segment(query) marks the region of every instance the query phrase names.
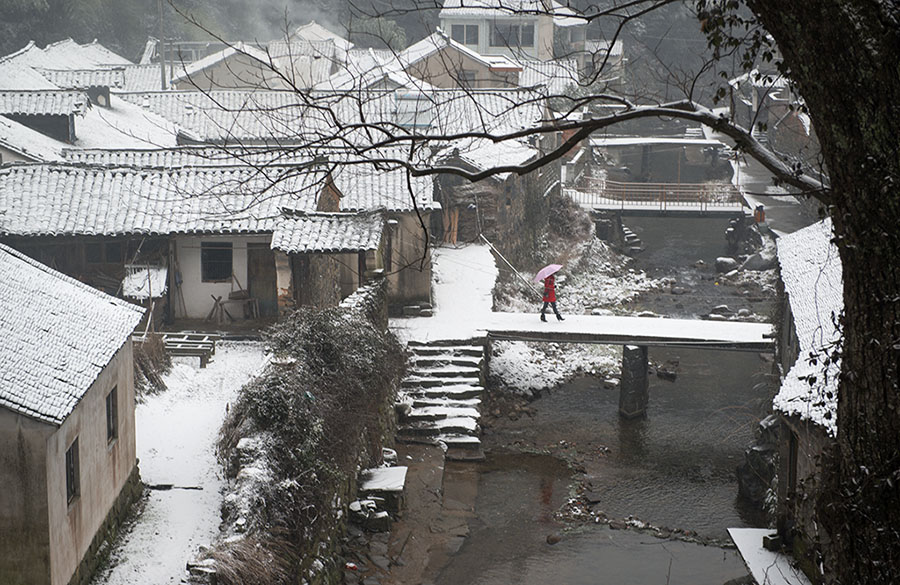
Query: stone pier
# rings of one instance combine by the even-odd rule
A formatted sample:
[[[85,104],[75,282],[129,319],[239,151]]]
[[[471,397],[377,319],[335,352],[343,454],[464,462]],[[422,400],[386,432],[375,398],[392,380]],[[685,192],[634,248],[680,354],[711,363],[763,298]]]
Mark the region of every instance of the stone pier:
[[[648,346],[630,345],[624,345],[623,354],[620,387],[619,412],[622,417],[630,419],[645,416],[649,398],[648,355]]]

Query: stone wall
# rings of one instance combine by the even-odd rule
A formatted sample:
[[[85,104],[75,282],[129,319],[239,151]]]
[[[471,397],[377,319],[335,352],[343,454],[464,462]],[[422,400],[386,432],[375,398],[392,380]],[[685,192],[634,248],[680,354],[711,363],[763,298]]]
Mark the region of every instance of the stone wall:
[[[355,313],[362,315],[383,330],[387,330],[388,320],[387,282],[384,278],[380,278],[360,288],[341,302],[340,307],[348,309]]]
[[[136,464],[106,517],[94,537],[86,553],[69,581],[69,585],[88,585],[97,569],[105,559],[109,549],[108,545],[114,541],[122,524],[128,517],[132,509],[133,504],[139,499],[143,492],[138,466]]]
[[[819,563],[816,554],[817,544],[827,542],[828,536],[815,521],[816,512],[814,507],[821,484],[821,474],[820,459],[824,451],[833,441],[827,434],[824,428],[809,421],[802,420],[796,416],[782,416],[778,458],[778,501],[777,524],[778,532],[786,546],[793,549],[793,556],[805,573],[814,582],[821,582],[821,576],[818,572]]]

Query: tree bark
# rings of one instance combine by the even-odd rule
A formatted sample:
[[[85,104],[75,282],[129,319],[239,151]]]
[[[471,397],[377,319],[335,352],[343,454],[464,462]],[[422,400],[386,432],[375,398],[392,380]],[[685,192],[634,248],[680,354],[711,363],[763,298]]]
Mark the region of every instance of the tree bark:
[[[827,534],[821,549],[826,582],[843,584],[896,583],[900,580],[900,400],[898,396],[898,359],[900,355],[900,89],[900,11],[890,3],[872,0],[748,0],[748,5],[776,41],[808,107],[820,141],[831,179],[832,197],[829,209],[843,266],[845,310],[842,319],[843,340],[841,374],[839,381],[836,446],[823,461],[825,484],[817,503],[817,517]]]

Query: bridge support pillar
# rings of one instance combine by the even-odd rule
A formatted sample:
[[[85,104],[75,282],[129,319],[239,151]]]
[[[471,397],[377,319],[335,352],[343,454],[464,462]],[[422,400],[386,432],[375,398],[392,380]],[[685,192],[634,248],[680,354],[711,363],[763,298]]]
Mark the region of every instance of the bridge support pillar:
[[[649,398],[648,353],[648,346],[625,345],[623,349],[622,370],[621,369],[619,410],[620,416],[630,419],[645,416]]]

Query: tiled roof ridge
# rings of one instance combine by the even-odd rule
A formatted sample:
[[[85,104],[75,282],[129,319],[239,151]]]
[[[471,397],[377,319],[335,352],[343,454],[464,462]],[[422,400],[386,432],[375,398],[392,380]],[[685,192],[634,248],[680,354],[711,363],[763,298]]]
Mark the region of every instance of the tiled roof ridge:
[[[50,162],[14,161],[0,166],[0,176],[10,174],[14,171],[24,169],[45,169],[51,172],[83,171],[110,172],[120,171],[124,174],[151,174],[166,175],[198,173],[196,174],[212,174],[238,170],[243,170],[251,172],[272,168],[282,170],[297,169],[298,165],[294,162],[268,163],[257,165],[242,163],[201,165],[203,164],[186,164],[182,166],[162,165],[146,165],[119,163],[97,163],[81,161],[61,162],[56,161]]]
[[[307,210],[284,207],[282,207],[281,211],[285,218],[292,219],[301,219],[307,217],[313,218],[320,217],[335,217],[339,218],[353,216],[358,217],[371,216],[383,214],[386,208],[382,207],[373,209],[336,211],[327,211]]]
[[[36,47],[36,41],[30,40],[24,47],[14,52],[0,57],[0,64],[9,61],[13,60],[17,57]]]
[[[99,299],[116,305],[124,309],[132,310],[142,315],[146,312],[144,308],[107,294],[100,290],[90,286],[74,278],[57,271],[4,244],[0,243],[0,252],[4,252],[11,255],[19,260],[24,262],[36,269],[59,280],[75,286]]]

